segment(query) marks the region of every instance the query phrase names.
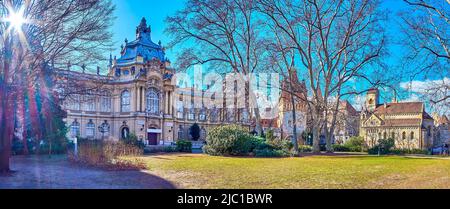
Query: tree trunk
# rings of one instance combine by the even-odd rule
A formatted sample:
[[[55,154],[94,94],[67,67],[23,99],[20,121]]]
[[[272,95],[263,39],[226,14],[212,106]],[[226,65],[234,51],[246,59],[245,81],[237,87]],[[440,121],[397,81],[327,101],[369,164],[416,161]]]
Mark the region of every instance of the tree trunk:
[[[298,141],[297,124],[296,108],[295,103],[292,86],[292,83],[291,86],[291,94],[290,92],[291,98],[292,107],[293,119],[293,137],[292,142],[294,146],[294,154],[297,155],[298,153],[299,148]]]
[[[313,123],[312,121],[313,143],[313,153],[320,153],[320,116],[320,112],[317,107],[314,107],[314,109],[312,112],[313,116],[312,114]]]
[[[10,170],[11,143],[12,142],[14,125],[13,115],[12,106],[11,102],[9,102],[9,97],[7,93],[3,93],[3,98],[5,98],[2,102],[3,115],[2,115],[1,119],[1,123],[2,131],[0,135],[1,137],[0,142],[1,140],[0,157],[0,172],[9,172]]]

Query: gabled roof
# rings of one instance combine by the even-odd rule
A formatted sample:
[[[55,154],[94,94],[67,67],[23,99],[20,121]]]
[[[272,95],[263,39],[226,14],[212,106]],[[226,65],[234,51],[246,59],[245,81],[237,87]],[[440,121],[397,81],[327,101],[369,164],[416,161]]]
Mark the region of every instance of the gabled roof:
[[[401,103],[389,103],[385,106],[384,104],[379,105],[375,110],[374,113],[377,114],[395,114],[414,113],[420,113],[424,112],[423,109],[423,103],[421,102],[403,102]]]

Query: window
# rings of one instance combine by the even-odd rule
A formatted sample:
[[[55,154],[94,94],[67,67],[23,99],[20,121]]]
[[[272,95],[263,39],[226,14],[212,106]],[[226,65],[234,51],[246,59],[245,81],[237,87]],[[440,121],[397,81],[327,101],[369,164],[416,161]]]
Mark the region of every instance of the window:
[[[86,126],[86,137],[89,138],[94,138],[95,136],[95,125],[91,119],[88,124]]]
[[[393,132],[391,132],[391,138],[394,139],[395,139],[395,133]]]
[[[206,141],[206,133],[207,135],[206,130],[204,127],[202,127],[200,133],[200,140],[204,141],[205,139]]]
[[[102,112],[111,112],[112,102],[111,93],[109,92],[103,92],[101,97],[100,98],[100,108]]]
[[[181,125],[180,124],[178,131],[178,138],[179,140],[183,140],[184,130],[183,126]]]
[[[127,90],[126,90],[122,92],[121,97],[121,112],[129,112],[131,111],[130,106],[131,108],[130,100],[131,102],[131,96],[129,91]]]
[[[195,110],[192,108],[191,108],[188,115],[188,119],[191,120],[195,120]]]
[[[402,135],[402,139],[405,140],[406,138],[406,132],[403,132]]]
[[[128,76],[130,74],[129,70],[124,70],[123,73],[123,75]]]
[[[80,125],[77,121],[76,119],[71,125],[70,128],[71,137],[76,137],[80,135]]]
[[[411,132],[410,135],[410,139],[413,140],[414,138],[414,132]]]
[[[95,108],[96,103],[95,100],[95,96],[91,95],[85,95],[84,98],[83,106],[83,110],[88,111],[92,111],[90,112],[96,111],[96,106]]]
[[[148,90],[147,97],[147,111],[152,114],[159,114],[159,95],[155,88],[151,88]]]
[[[383,135],[385,140],[386,138],[387,140],[387,133],[385,131]]]
[[[218,118],[218,111],[216,107],[214,106],[212,110],[211,109],[211,114],[210,119],[212,122],[216,122]]]
[[[206,112],[205,108],[202,108],[199,115],[199,120],[204,121],[206,121]]]
[[[101,125],[99,129],[100,133],[101,131],[102,137],[106,137],[109,136],[110,129],[110,125],[109,125],[107,120],[105,120]]]
[[[427,134],[430,138],[431,134],[431,126],[428,126],[427,130]]]
[[[69,101],[68,108],[71,110],[79,111],[80,109],[80,95],[76,94],[78,95],[74,95],[67,101]]]

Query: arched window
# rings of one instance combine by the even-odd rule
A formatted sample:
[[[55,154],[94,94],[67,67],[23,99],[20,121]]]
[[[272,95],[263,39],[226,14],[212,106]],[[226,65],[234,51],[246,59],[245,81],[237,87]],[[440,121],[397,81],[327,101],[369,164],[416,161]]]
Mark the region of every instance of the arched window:
[[[131,101],[131,96],[129,91],[128,90],[124,90],[121,95],[121,112],[130,112],[131,110],[131,103],[130,105]]]
[[[150,88],[147,93],[147,111],[152,114],[159,114],[159,94],[156,89],[152,88]]]
[[[428,126],[427,129],[427,134],[429,138],[431,135],[431,126]]]
[[[70,129],[71,137],[76,137],[80,135],[80,124],[76,121],[78,120],[73,120],[75,121],[71,124]]]
[[[391,138],[394,139],[395,139],[395,133],[393,132],[391,132]]]
[[[387,140],[387,133],[385,131],[383,135],[385,140],[386,138]]]
[[[406,138],[406,132],[403,132],[402,135],[402,139],[405,140]]]
[[[410,135],[410,139],[413,140],[414,138],[414,132],[411,132]]]
[[[95,136],[95,125],[91,119],[88,123],[87,125],[86,123],[86,137],[89,138],[94,138]]]

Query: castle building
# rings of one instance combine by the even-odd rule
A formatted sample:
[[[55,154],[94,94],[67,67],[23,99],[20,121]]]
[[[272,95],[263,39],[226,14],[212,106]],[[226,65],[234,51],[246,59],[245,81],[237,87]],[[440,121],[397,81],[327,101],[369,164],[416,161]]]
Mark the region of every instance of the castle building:
[[[365,140],[369,147],[377,145],[379,139],[386,139],[390,138],[394,139],[396,148],[413,149],[427,149],[433,146],[434,126],[433,118],[426,112],[424,103],[420,102],[396,102],[380,104],[379,99],[379,93],[378,89],[371,89],[367,94],[365,108],[361,113],[360,128],[360,136],[364,137]]]
[[[74,90],[61,106],[68,112],[65,120],[69,128],[69,138],[79,137],[91,139],[118,140],[126,138],[133,134],[148,145],[156,145],[169,144],[180,139],[190,140],[189,128],[196,122],[201,128],[200,140],[205,140],[207,132],[210,128],[225,124],[241,124],[250,128],[250,113],[244,108],[233,110],[229,108],[215,107],[194,106],[192,101],[205,98],[204,90],[200,88],[176,86],[172,80],[175,72],[165,54],[165,50],[161,43],[155,44],[151,38],[151,29],[144,17],[136,30],[136,40],[130,42],[126,39],[119,58],[110,56],[109,71],[107,75],[100,75],[98,68],[96,74],[87,74],[84,66],[82,72],[72,71],[70,69],[58,71],[59,80],[67,80]]]
[[[337,117],[333,135],[333,141],[338,144],[343,144],[352,137],[359,135],[359,126],[360,121],[359,112],[346,100],[339,102]]]
[[[305,144],[302,138],[302,133],[306,131],[307,125],[307,116],[308,112],[307,97],[307,90],[306,85],[304,81],[300,82],[297,76],[292,76],[294,80],[283,82],[281,86],[282,91],[280,99],[277,123],[277,128],[278,126],[280,130],[280,134],[282,139],[287,139],[292,140],[294,132],[294,122],[296,125],[297,139],[301,144]],[[292,74],[297,75],[297,71],[293,70]],[[295,110],[295,118],[294,115],[294,108]]]

